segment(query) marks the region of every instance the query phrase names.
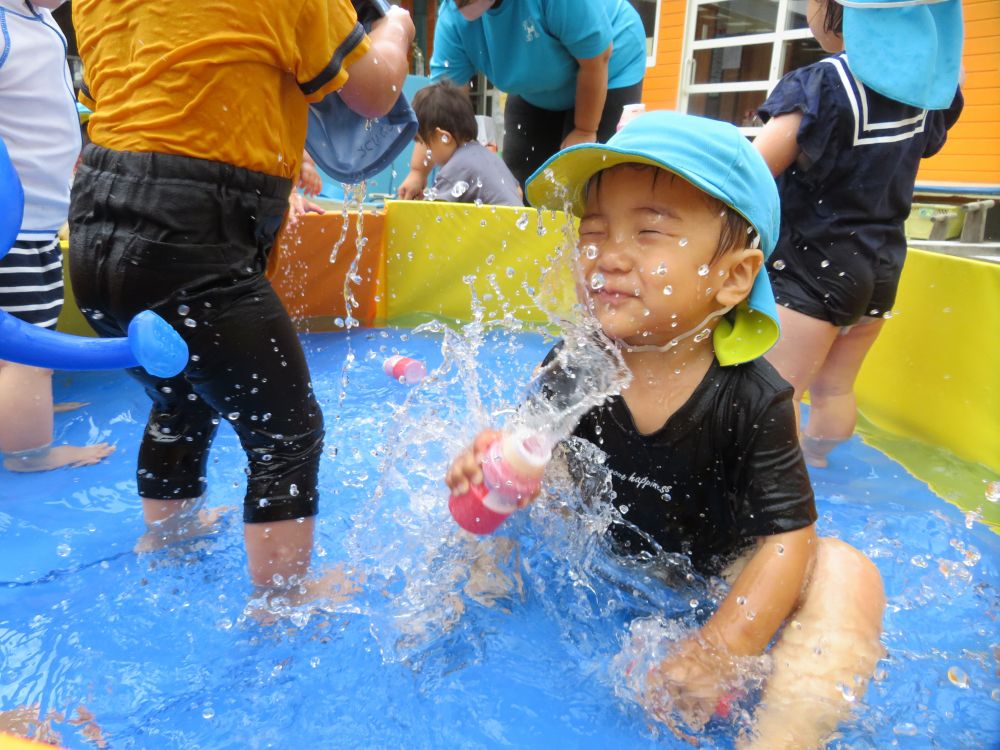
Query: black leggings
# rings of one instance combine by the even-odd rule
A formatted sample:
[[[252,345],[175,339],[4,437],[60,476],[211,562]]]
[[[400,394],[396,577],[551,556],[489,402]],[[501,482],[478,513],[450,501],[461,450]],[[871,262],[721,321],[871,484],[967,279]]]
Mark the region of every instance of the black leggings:
[[[243,511],[245,522],[271,522],[315,515],[318,507],[317,476],[323,436],[322,419],[300,343],[291,321],[264,274],[267,258],[286,209],[291,181],[215,162],[165,154],[116,152],[88,144],[73,187],[70,217],[70,273],[77,301],[95,330],[103,337],[124,336],[129,322],[141,310],[152,309],[168,321],[187,342],[191,356],[186,370],[176,377],[162,380],[137,367],[129,373],[142,383],[153,403],[139,453],[137,480],[140,496],[150,499],[187,499],[204,494],[207,454],[221,418],[231,423],[247,455],[250,468]]]
[[[505,104],[504,117],[503,160],[523,187],[527,179],[549,158],[559,151],[561,143],[574,128],[575,109],[553,111],[534,106],[518,95],[510,95]],[[642,85],[641,81],[634,85],[608,90],[597,135],[598,142],[604,143],[614,134],[625,105],[641,102]]]

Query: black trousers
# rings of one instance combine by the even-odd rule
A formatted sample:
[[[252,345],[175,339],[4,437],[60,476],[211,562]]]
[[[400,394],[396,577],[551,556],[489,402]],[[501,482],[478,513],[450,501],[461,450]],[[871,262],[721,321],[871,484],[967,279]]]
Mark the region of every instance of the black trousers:
[[[559,151],[562,141],[574,128],[575,110],[548,110],[532,105],[519,96],[509,95],[505,105],[504,120],[503,160],[523,187],[527,179],[549,158]],[[642,85],[641,81],[631,86],[608,90],[597,135],[598,142],[605,142],[615,133],[624,105],[641,102]]]
[[[191,358],[183,373],[168,380],[151,376],[139,367],[129,373],[142,383],[153,403],[139,453],[137,478],[139,493],[148,499],[186,499],[204,494],[207,455],[220,420],[228,420],[237,433],[249,463],[244,509],[245,522],[270,522],[315,515],[318,507],[317,478],[323,435],[322,416],[314,395],[304,354],[291,321],[264,274],[269,252],[287,207],[290,181],[221,163],[172,155],[113,151],[88,144],[73,187],[70,215],[70,273],[78,304],[97,332],[104,337],[124,336],[129,322],[141,310],[151,309],[167,320],[187,342]]]

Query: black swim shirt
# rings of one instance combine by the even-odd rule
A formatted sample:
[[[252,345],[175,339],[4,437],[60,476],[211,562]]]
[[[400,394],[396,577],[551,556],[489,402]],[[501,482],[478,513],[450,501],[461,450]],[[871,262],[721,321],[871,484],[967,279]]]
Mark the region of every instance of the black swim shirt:
[[[715,572],[760,537],[797,530],[813,524],[817,518],[813,492],[799,445],[792,398],[793,390],[763,358],[745,364],[723,367],[715,360],[696,390],[659,430],[647,435],[640,434],[623,399],[617,395],[586,414],[573,433],[605,451],[616,496],[614,503],[623,518],[653,539],[664,551],[688,554],[697,570]],[[648,551],[651,545],[625,523],[613,526],[616,546],[624,552]]]

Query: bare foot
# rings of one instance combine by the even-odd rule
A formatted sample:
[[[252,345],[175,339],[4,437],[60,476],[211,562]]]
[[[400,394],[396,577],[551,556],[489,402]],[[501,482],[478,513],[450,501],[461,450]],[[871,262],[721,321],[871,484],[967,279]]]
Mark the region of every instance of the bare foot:
[[[319,571],[318,575],[287,589],[275,589],[262,591],[262,595],[250,601],[245,609],[245,613],[264,625],[273,624],[286,615],[295,620],[315,612],[334,611],[341,605],[351,600],[365,582],[364,573],[356,574],[348,570],[341,564]]]
[[[818,468],[828,468],[828,454],[836,447],[844,441],[844,439],[814,437],[806,434],[801,435],[801,445],[804,459],[808,465]]]
[[[90,402],[62,402],[53,404],[53,413],[62,413],[75,410],[86,406],[90,405]]]
[[[179,542],[216,533],[219,529],[219,521],[224,514],[233,508],[227,506],[202,509],[193,514],[186,514],[182,517],[172,516],[164,521],[152,525],[147,532],[140,537],[134,546],[133,551],[138,554],[155,551]]]
[[[7,455],[3,462],[5,468],[10,471],[24,473],[45,471],[65,467],[72,468],[96,464],[115,451],[116,446],[106,443],[100,443],[92,445],[80,446],[64,445],[51,447],[47,450],[39,452],[32,452],[27,455]]]

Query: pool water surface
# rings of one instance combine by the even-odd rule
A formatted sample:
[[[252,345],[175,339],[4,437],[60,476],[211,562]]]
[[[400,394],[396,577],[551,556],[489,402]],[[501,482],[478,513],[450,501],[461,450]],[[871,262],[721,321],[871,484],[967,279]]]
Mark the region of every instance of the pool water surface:
[[[56,400],[90,402],[77,411],[57,415],[57,442],[112,441],[119,448],[103,465],[36,475],[0,475],[0,713],[26,706],[44,715],[85,706],[99,729],[99,740],[65,721],[52,722],[66,748],[161,748],[494,748],[689,747],[655,726],[622,693],[612,665],[633,619],[659,613],[690,622],[692,592],[657,591],[628,581],[628,567],[619,565],[543,502],[508,522],[487,549],[501,560],[492,576],[496,591],[475,593],[467,584],[471,560],[484,553],[456,535],[441,479],[448,457],[496,412],[505,413],[552,342],[532,333],[498,334],[443,355],[440,335],[389,329],[303,336],[327,430],[315,566],[343,566],[358,592],[322,609],[285,609],[276,621],[247,616],[248,585],[240,521],[245,461],[232,430],[222,425],[210,459],[208,505],[228,507],[219,534],[140,556],[131,551],[143,528],[134,479],[135,456],[149,405],[141,389],[122,372],[57,375]],[[1000,705],[998,599],[1000,537],[976,519],[940,499],[888,457],[855,438],[832,454],[831,469],[813,471],[821,534],[838,536],[868,553],[886,581],[885,658],[856,716],[831,748],[983,748],[1000,746]],[[437,373],[414,390],[383,375],[381,361],[396,351],[424,360]],[[731,747],[734,728],[721,720],[709,728],[706,747]]]

